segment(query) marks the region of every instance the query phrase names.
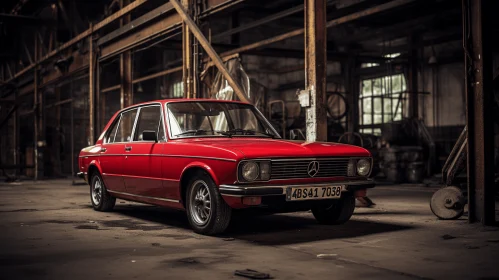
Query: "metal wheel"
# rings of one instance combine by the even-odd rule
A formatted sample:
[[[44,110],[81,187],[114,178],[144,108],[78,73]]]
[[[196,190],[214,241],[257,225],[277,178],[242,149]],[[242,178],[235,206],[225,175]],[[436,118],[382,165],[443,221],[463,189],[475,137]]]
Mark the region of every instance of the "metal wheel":
[[[211,217],[212,212],[211,207],[211,197],[208,185],[202,180],[198,180],[193,183],[193,189],[190,193],[190,211],[193,220],[196,225],[202,226],[208,223]]]
[[[431,199],[430,206],[432,212],[439,218],[445,220],[457,219],[464,214],[464,208],[467,202],[467,199],[459,188],[452,186],[441,189],[434,193]]]
[[[103,190],[102,183],[99,178],[96,181],[95,179],[92,189],[92,200],[95,206],[96,205],[100,205],[100,204],[102,197],[102,192]]]

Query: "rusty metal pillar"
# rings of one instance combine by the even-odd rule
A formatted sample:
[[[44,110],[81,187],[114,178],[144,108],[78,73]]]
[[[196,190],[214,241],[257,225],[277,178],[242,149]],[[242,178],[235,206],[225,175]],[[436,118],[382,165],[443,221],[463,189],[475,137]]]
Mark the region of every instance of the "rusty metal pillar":
[[[495,189],[494,178],[494,145],[493,141],[494,131],[492,116],[492,105],[494,101],[492,85],[493,80],[492,65],[493,57],[491,47],[492,33],[490,24],[493,14],[492,1],[482,0],[463,0],[463,44],[465,52],[465,85],[467,105],[468,149],[468,175],[469,223],[480,222],[484,225],[493,225],[495,221],[495,210],[494,193]]]
[[[182,31],[183,53],[183,73],[184,97],[189,98],[194,98],[193,81],[193,72],[194,68],[193,51],[193,37],[189,27],[184,21],[182,24]],[[192,8],[193,0],[181,0],[181,3],[187,13],[192,17]]]
[[[37,180],[43,176],[43,150],[45,146],[45,143],[43,135],[44,128],[43,113],[43,100],[42,95],[39,89],[39,69],[38,60],[40,56],[39,47],[39,42],[35,35],[34,43],[35,55],[34,80],[34,112],[34,162],[34,179]]]
[[[90,35],[88,39],[89,45],[89,133],[88,140],[92,146],[95,141],[95,131],[94,133],[95,125],[95,106],[96,104],[94,99],[95,95],[94,88],[96,84],[95,81],[95,63],[96,61],[95,56],[93,39],[93,35]],[[90,25],[90,30],[94,29],[92,23]]]
[[[128,50],[121,54],[120,55],[120,66],[121,88],[121,108],[127,107],[133,104],[133,91],[132,78],[133,80],[132,73],[132,55],[130,50]],[[129,23],[132,15],[128,14],[120,19],[120,26]],[[130,3],[130,0],[120,0],[120,8],[122,8]]]
[[[409,100],[409,117],[418,118],[419,114],[419,97],[418,90],[419,92],[418,85],[418,62],[419,64],[418,55],[420,39],[419,34],[412,34],[409,38],[409,69],[408,78]]]
[[[343,64],[343,68],[345,83],[345,88],[347,92],[347,99],[349,109],[348,116],[347,128],[348,132],[358,132],[359,118],[359,100],[360,90],[355,73],[356,65],[356,59],[353,55],[349,55],[347,59]]]
[[[232,87],[234,91],[241,101],[246,102],[250,102],[246,96],[242,88],[236,80],[229,73],[227,68],[220,57],[213,48],[210,43],[190,16],[185,10],[181,4],[176,0],[170,0],[170,1],[182,19],[189,27],[194,36],[205,50],[217,68],[227,80],[228,84]]]
[[[305,68],[306,82],[305,86],[306,90],[310,95],[310,105],[306,110],[306,141],[327,141],[327,129],[326,98],[326,69],[327,65],[326,48],[326,35],[327,31],[326,24],[326,0],[305,0]]]

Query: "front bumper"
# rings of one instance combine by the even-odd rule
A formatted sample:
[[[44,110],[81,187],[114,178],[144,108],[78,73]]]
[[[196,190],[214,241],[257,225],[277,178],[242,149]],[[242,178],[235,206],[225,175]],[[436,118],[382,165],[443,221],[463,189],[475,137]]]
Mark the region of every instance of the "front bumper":
[[[342,190],[342,192],[354,192],[358,190],[361,190],[375,187],[374,181],[370,180],[365,180],[361,181],[345,181],[311,184],[280,185],[220,185],[219,190],[221,195],[241,197],[246,196],[264,196],[285,195],[287,187],[318,187],[336,185],[341,185],[345,186]]]

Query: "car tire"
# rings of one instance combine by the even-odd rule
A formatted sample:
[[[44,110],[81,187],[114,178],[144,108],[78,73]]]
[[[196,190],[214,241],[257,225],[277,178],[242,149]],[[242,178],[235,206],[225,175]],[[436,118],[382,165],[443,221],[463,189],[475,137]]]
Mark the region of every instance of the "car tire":
[[[116,202],[116,198],[110,195],[105,186],[104,182],[101,177],[97,172],[92,175],[90,183],[90,197],[92,205],[94,210],[103,212],[110,211],[114,208]]]
[[[312,208],[312,212],[315,218],[320,224],[335,225],[343,224],[349,220],[352,216],[355,209],[355,197],[351,194],[349,194],[344,196],[344,197],[334,201],[330,204],[326,206],[323,205]]]
[[[232,209],[226,203],[220,194],[218,188],[210,176],[204,173],[199,173],[190,180],[186,194],[186,207],[188,220],[193,230],[197,233],[207,235],[216,235],[225,231],[231,221]],[[210,210],[206,210],[208,206]]]

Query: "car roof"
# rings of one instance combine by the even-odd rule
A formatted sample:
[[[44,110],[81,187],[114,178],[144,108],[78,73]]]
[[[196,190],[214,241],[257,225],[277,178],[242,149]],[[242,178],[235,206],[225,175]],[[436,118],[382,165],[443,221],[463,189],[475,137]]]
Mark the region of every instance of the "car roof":
[[[163,104],[168,103],[189,102],[221,102],[228,103],[245,104],[249,104],[250,103],[245,102],[230,100],[207,99],[203,98],[188,99],[186,98],[177,98],[175,99],[167,99],[155,100],[134,104],[132,105],[123,109],[124,110],[134,107],[139,106],[157,103],[161,103]]]

